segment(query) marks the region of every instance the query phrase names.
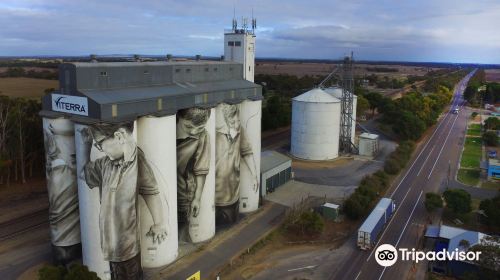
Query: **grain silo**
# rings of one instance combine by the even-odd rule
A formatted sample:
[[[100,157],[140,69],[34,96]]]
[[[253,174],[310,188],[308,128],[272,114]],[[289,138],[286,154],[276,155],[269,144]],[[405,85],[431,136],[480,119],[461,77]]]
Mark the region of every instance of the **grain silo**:
[[[357,97],[357,96],[353,94],[353,106],[352,115],[351,134],[351,142],[355,144],[355,138],[356,118]],[[327,93],[336,98],[340,100],[342,99],[342,89],[341,87],[337,87],[333,86],[335,87],[324,88],[323,90]]]
[[[323,89],[316,88],[292,99],[292,113],[291,154],[298,158],[314,160],[328,160],[338,157],[339,147],[340,117],[340,100],[327,93]]]

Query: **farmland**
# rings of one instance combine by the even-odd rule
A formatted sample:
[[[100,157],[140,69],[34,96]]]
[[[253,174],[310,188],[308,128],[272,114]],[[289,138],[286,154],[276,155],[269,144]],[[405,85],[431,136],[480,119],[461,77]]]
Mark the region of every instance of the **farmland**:
[[[47,80],[30,78],[20,77],[13,78],[0,78],[0,94],[12,97],[39,98],[44,95],[44,90],[51,88],[58,88],[58,81],[54,80]]]

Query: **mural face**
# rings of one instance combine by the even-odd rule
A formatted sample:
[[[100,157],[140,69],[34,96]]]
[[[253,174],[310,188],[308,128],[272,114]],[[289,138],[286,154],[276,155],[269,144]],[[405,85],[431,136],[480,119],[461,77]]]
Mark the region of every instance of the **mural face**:
[[[192,222],[199,214],[201,204],[201,200],[206,180],[210,167],[210,142],[209,135],[206,129],[207,122],[210,116],[210,109],[193,108],[180,110],[177,115],[177,194],[178,204],[179,236],[182,241],[192,241],[188,229]]]
[[[240,109],[238,105],[220,104],[217,108],[216,145],[216,196],[215,200],[216,208],[216,220],[217,224],[222,224],[233,223],[237,220],[239,207],[240,185],[240,179],[241,159],[245,163],[250,170],[252,174],[256,174],[256,168],[251,144],[248,140],[245,129],[241,125],[239,113]],[[257,178],[255,175],[255,190],[258,190]]]
[[[149,238],[155,243],[160,243],[165,240],[167,233],[159,191],[154,173],[143,152],[138,148],[133,133],[133,122],[119,125],[105,124],[94,125],[80,131],[86,146],[87,161],[83,165],[83,175],[87,184],[91,189],[95,188],[99,189],[100,200],[99,226],[101,247],[104,259],[110,262],[112,279],[141,279],[142,275],[140,251],[140,232],[138,228],[138,220],[137,199],[140,194],[147,205],[154,223],[143,238]],[[92,145],[105,155],[93,161],[90,160],[90,153]]]
[[[44,119],[44,142],[46,154],[46,172],[49,200],[49,220],[51,232],[51,240],[54,247],[54,258],[56,264],[65,264],[81,256],[80,239],[80,225],[77,184],[73,125],[71,121],[63,119]]]

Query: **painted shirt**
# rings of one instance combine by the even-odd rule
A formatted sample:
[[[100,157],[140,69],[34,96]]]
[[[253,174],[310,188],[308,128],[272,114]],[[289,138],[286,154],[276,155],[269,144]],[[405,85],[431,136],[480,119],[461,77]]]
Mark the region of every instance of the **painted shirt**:
[[[209,136],[206,130],[201,133],[197,137],[191,136],[181,139],[177,139],[177,189],[178,207],[189,208],[192,201],[193,201],[196,189],[196,180],[195,176],[208,174],[210,165],[210,143]],[[181,209],[185,211],[188,209]]]
[[[140,253],[138,222],[136,205],[138,194],[145,195],[154,195],[159,193],[153,171],[145,158],[144,154],[141,150],[136,148],[128,161],[121,160],[112,160],[105,156],[87,164],[85,168],[85,175],[87,184],[91,188],[100,187],[101,197],[101,204],[99,218],[99,223],[101,239],[101,247],[105,260],[116,262],[128,260]]]
[[[51,240],[53,245],[58,246],[70,246],[80,243],[80,224],[79,215],[78,192],[75,169],[70,167],[65,160],[59,158],[51,161],[47,184],[50,191],[48,192],[49,200],[49,221],[51,233]]]
[[[253,153],[252,148],[247,139],[244,129],[242,127],[233,137],[226,126],[217,129],[216,140],[216,169],[215,202],[216,206],[225,206],[233,204],[239,199],[240,165],[241,158]]]

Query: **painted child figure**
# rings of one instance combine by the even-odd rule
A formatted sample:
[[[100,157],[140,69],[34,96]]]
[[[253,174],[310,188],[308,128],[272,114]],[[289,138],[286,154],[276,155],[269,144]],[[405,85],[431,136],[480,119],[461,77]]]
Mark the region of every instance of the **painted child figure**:
[[[181,241],[190,242],[192,241],[189,231],[190,226],[194,226],[191,222],[192,218],[196,218],[199,214],[202,196],[205,183],[206,177],[209,172],[210,162],[210,142],[208,133],[206,129],[206,125],[210,115],[210,109],[196,108],[187,108],[179,111],[177,115],[177,189],[179,229],[179,237]]]
[[[91,126],[88,130],[80,131],[87,145],[85,154],[89,155],[83,171],[86,183],[91,188],[99,188],[101,200],[99,219],[99,224],[101,239],[101,247],[104,259],[110,262],[111,273],[112,279],[142,279],[142,273],[139,236],[137,203],[138,195],[142,196],[152,216],[154,223],[146,235],[159,243],[165,240],[167,232],[158,188],[154,174],[143,153],[138,147],[132,134],[133,128],[133,123],[116,125],[106,124]],[[106,155],[93,161],[89,160],[92,141],[97,149]]]

